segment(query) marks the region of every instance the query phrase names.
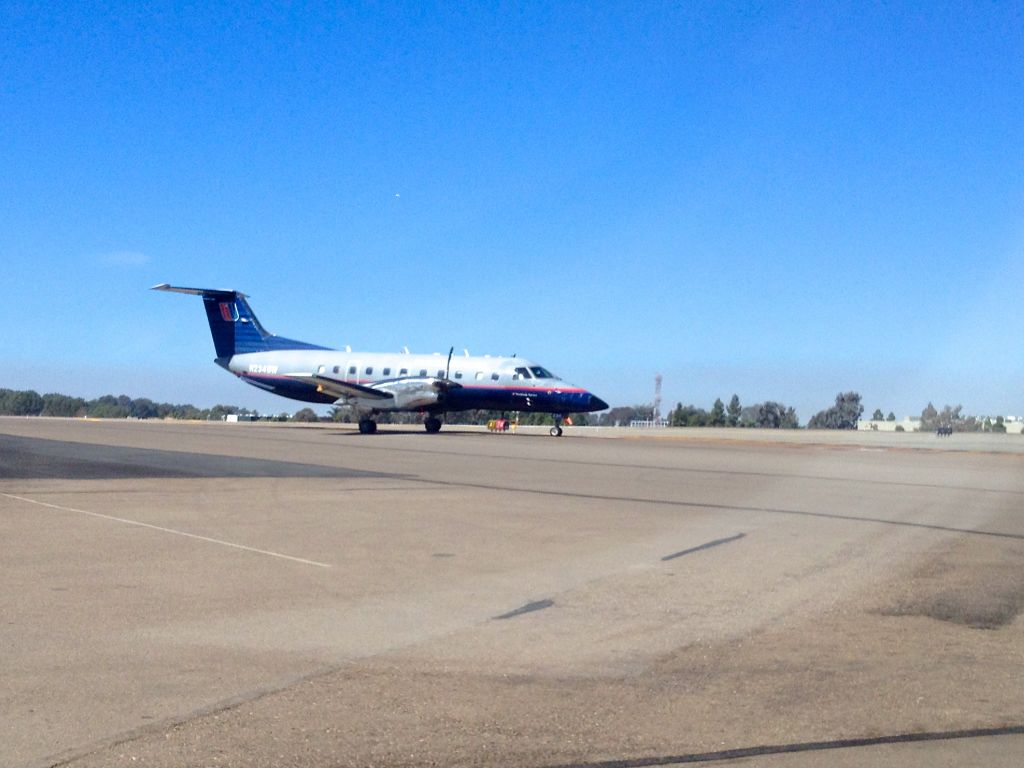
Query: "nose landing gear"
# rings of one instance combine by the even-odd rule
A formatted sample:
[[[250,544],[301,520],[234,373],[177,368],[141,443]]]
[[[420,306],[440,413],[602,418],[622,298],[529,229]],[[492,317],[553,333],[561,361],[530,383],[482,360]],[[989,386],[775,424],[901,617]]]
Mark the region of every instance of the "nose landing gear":
[[[549,434],[553,437],[561,437],[563,433],[561,425],[563,417],[559,414],[554,414],[553,416],[555,424],[549,431]]]

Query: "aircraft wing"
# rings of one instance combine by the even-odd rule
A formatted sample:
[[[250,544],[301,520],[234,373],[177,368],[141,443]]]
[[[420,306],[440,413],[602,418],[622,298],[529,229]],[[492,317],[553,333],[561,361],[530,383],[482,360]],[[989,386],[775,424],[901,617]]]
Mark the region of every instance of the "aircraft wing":
[[[286,374],[290,377],[316,386],[319,391],[346,403],[359,400],[364,407],[370,407],[382,410],[412,410],[431,407],[441,402],[450,390],[462,387],[459,383],[444,379],[429,377],[410,377],[380,382],[371,387],[346,381],[323,374],[310,372]]]
[[[290,377],[316,385],[318,390],[339,399],[344,398],[364,398],[370,400],[379,400],[384,401],[393,399],[393,394],[370,387],[345,381],[321,374],[309,372],[311,373],[296,373],[286,374]]]

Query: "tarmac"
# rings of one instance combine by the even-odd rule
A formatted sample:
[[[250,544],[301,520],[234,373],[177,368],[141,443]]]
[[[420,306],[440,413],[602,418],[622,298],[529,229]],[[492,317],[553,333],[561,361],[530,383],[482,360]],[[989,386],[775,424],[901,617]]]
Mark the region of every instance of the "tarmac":
[[[340,425],[285,425],[0,418],[0,766],[508,766],[622,768],[700,763],[787,768],[814,766],[1020,766],[1024,755],[1024,437],[712,430],[600,431],[570,428],[559,440],[523,429],[513,436],[447,426],[440,434],[383,425],[372,437]]]

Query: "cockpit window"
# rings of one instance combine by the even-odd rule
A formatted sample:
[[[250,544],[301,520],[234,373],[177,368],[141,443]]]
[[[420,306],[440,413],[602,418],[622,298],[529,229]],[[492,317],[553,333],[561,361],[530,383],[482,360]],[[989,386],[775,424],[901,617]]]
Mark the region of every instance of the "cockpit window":
[[[553,379],[557,378],[550,372],[544,368],[540,366],[533,366],[529,369],[535,377],[543,379]]]
[[[523,367],[514,369],[517,377],[527,379],[532,377],[532,375],[527,368]]]

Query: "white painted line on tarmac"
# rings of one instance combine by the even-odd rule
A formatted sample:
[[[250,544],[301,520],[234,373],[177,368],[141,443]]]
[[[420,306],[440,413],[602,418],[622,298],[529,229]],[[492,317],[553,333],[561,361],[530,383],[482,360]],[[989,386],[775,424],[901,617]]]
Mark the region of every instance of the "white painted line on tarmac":
[[[1,492],[0,496],[57,510],[77,513],[126,524],[137,526],[233,548],[322,568],[332,568],[329,564],[266,550],[259,549],[240,544],[164,527],[143,522],[49,503]]]

